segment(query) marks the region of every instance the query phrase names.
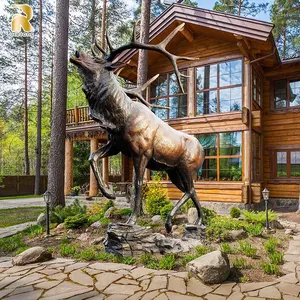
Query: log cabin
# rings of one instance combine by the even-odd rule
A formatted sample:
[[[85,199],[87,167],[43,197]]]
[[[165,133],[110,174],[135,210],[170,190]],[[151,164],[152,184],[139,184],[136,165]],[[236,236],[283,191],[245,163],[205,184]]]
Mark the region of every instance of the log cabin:
[[[184,30],[178,33],[168,45],[167,49],[174,54],[199,58],[194,61],[183,61],[178,64],[180,71],[188,76],[183,79],[184,93],[180,92],[171,64],[163,55],[150,51],[148,73],[149,79],[156,74],[161,74],[147,90],[147,101],[165,108],[154,108],[153,112],[174,128],[189,133],[197,138],[205,150],[205,162],[195,178],[195,187],[201,203],[207,207],[212,207],[221,212],[233,206],[242,207],[259,206],[262,201],[261,191],[266,187],[269,191],[273,208],[284,208],[297,209],[299,201],[300,169],[300,58],[281,60],[272,35],[273,24],[257,20],[174,3],[150,24],[150,44],[156,44],[163,40],[178,24],[185,22]],[[95,151],[100,145],[106,143],[107,137],[89,117],[87,107],[76,107],[67,111],[66,140],[65,191],[68,195],[72,184],[73,141],[90,140],[91,152]],[[119,61],[128,62],[119,75],[129,82],[136,83],[138,55],[138,50],[129,50],[119,55]],[[131,159],[121,157],[122,166],[119,181],[129,183],[132,179],[133,171]],[[162,182],[168,193],[170,199],[180,199],[182,193],[164,177]],[[109,159],[103,159],[103,180],[110,181]],[[95,178],[91,172],[89,196],[95,196],[98,192]],[[146,180],[151,180],[151,173],[147,172]]]

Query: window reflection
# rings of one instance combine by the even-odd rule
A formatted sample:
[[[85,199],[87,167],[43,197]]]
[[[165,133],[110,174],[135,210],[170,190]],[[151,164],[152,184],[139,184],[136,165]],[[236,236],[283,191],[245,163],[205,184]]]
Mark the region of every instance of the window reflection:
[[[242,140],[241,142],[242,137],[242,133],[240,132],[229,132],[225,133],[220,133],[220,155],[241,155],[242,153]]]
[[[215,91],[206,91],[208,92],[203,92],[197,93],[196,98],[196,107],[197,115],[202,114],[207,114],[216,113],[217,111],[217,92]]]
[[[287,107],[287,97],[286,84],[286,80],[279,80],[275,82],[275,92],[274,90],[275,96],[275,108],[283,108]]]
[[[300,177],[300,151],[291,151],[291,176],[294,177]]]
[[[224,62],[219,64],[220,68],[220,85],[221,87],[226,86],[241,84],[242,82],[242,61],[240,60],[233,60],[235,61]]]
[[[287,153],[285,152],[277,152],[277,177],[286,177],[287,175]]]
[[[240,158],[221,158],[220,161],[220,180],[240,181],[242,178],[242,159]]]
[[[238,87],[234,88],[224,89],[220,90],[220,112],[224,112],[239,111],[241,110],[242,96],[242,89],[241,87]]]
[[[300,81],[291,81],[289,85],[290,87],[290,106],[299,106],[300,104]]]

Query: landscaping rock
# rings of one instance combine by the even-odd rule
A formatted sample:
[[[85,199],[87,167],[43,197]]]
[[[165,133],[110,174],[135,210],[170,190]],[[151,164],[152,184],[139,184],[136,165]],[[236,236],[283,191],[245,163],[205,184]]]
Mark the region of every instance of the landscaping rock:
[[[91,245],[97,245],[101,243],[106,239],[104,238],[106,237],[102,236],[101,237],[94,239],[91,241]]]
[[[188,214],[187,219],[188,217],[188,222],[189,224],[193,224],[197,221],[198,217],[198,213],[196,208],[194,206],[192,209],[191,207],[188,211]]]
[[[152,217],[151,220],[153,224],[159,224],[163,221],[162,220],[160,215],[156,215]]]
[[[46,224],[46,217],[45,213],[41,213],[38,217],[37,220],[37,224],[42,225],[40,226],[45,226]]]
[[[286,229],[285,231],[285,235],[294,235],[294,231],[291,229]]]
[[[63,223],[61,223],[57,225],[55,229],[55,231],[60,232],[65,230],[65,224]]]
[[[90,233],[82,233],[81,235],[77,237],[77,239],[83,242],[89,241],[88,240],[90,237]]]
[[[212,252],[202,256],[192,261],[187,264],[187,270],[189,274],[196,277],[200,279],[205,283],[210,284],[215,284],[224,282],[228,278],[230,271],[230,266],[228,258],[226,253],[217,250],[217,251]]]
[[[274,220],[269,223],[271,224],[269,224],[271,228],[276,229],[284,229],[284,227],[278,220]]]
[[[105,218],[110,218],[112,215],[112,213],[114,209],[114,207],[111,207],[107,209],[104,215]]]
[[[102,227],[101,224],[101,222],[99,221],[97,221],[95,222],[89,226],[93,229],[98,229]]]
[[[13,265],[22,266],[28,264],[36,263],[41,262],[47,261],[51,259],[52,259],[52,254],[49,252],[43,247],[35,247],[28,249],[18,255],[12,259],[12,261]]]
[[[248,234],[242,229],[238,230],[234,230],[230,231],[228,236],[230,240],[236,241],[234,240],[239,240],[247,238]]]

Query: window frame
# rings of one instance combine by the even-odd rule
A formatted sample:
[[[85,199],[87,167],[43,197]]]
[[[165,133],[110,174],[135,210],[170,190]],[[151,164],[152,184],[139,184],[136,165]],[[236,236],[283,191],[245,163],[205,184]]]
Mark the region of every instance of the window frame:
[[[263,182],[263,176],[264,178],[263,169],[263,146],[262,148],[263,142],[263,138],[262,134],[258,132],[253,130],[252,133],[252,141],[254,141],[254,136],[256,135],[258,136],[259,144],[259,153],[257,158],[256,156],[256,152],[254,148],[254,142],[252,142],[251,150],[253,154],[251,161],[251,178],[252,182],[257,183]],[[259,162],[259,173],[261,178],[259,179],[258,180],[254,171],[257,170],[254,166],[255,160]]]
[[[167,76],[167,91],[166,95],[162,96],[155,97],[151,97],[151,86],[150,84],[149,91],[149,100],[150,104],[151,104],[157,100],[164,99],[168,100],[167,101],[166,109],[167,111],[167,118],[165,119],[160,119],[164,121],[178,119],[187,118],[188,116],[188,87],[187,89],[188,83],[188,78],[187,76],[186,79],[186,88],[185,93],[180,92],[175,94],[170,94],[170,75],[175,74],[175,73],[171,71],[172,72],[167,72],[159,75],[162,76]],[[186,97],[186,116],[173,118],[170,118],[170,113],[171,109],[170,102],[170,98],[175,97],[183,96],[185,95]],[[186,77],[187,75],[187,71],[188,73],[187,67],[183,69],[179,70],[180,73],[185,72]],[[163,109],[165,108],[156,108],[159,109]]]
[[[253,66],[252,65],[251,83],[251,97],[252,101],[256,104],[261,108],[263,103],[263,77],[261,73]],[[259,86],[260,102],[254,99],[254,88],[255,86],[257,91]],[[254,86],[254,75],[259,79],[260,83],[259,85],[255,84]],[[256,94],[258,94],[257,92]]]
[[[272,86],[271,101],[270,100],[271,106],[271,110],[278,111],[276,112],[281,111],[292,110],[299,111],[300,109],[300,105],[296,106],[290,106],[290,82],[293,81],[300,81],[300,77],[287,77],[283,78],[277,78],[271,81]],[[286,107],[276,108],[275,101],[275,83],[278,81],[282,81],[280,80],[285,80],[286,82],[286,87],[287,97],[286,101],[287,105]]]
[[[244,84],[244,57],[238,57],[227,60],[221,60],[213,63],[201,65],[198,65],[193,68],[194,76],[194,117],[205,116],[210,115],[232,113],[237,111],[221,112],[220,111],[220,90],[225,90],[225,89],[241,87],[241,112],[243,107],[244,99],[244,94],[243,90]],[[240,84],[230,85],[228,85],[220,87],[220,69],[219,65],[223,63],[234,61],[235,61],[240,59],[242,67],[241,71],[242,75],[242,79]],[[210,66],[213,65],[217,65],[217,87],[213,88],[205,89],[205,88],[201,90],[197,89],[197,69],[202,67],[205,68],[206,66]],[[216,91],[217,101],[217,112],[213,113],[203,114],[197,114],[197,94],[203,92],[209,92],[211,91]]]
[[[199,134],[194,134],[195,137],[198,141],[197,135],[214,134],[216,134],[216,151],[217,151],[216,155],[210,156],[205,156],[203,164],[205,161],[205,159],[215,159],[217,163],[216,162],[216,167],[217,175],[216,180],[202,180],[197,178],[197,174],[194,178],[196,182],[230,182],[239,183],[243,181],[243,174],[244,176],[243,169],[243,156],[244,140],[244,136],[243,131],[230,131],[226,132],[220,132],[214,133],[216,132]],[[241,154],[239,155],[220,155],[220,134],[225,133],[233,133],[236,132],[240,132],[241,134]],[[221,171],[220,166],[220,159],[224,159],[228,158],[240,158],[241,160],[241,180],[237,181],[229,180],[220,180],[220,175]]]

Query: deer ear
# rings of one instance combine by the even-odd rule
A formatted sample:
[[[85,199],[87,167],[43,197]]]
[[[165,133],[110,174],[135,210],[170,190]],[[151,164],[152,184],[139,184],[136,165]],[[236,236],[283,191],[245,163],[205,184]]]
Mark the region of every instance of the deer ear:
[[[115,70],[119,68],[125,67],[128,64],[121,62],[107,62],[104,66],[105,69],[111,71]]]

